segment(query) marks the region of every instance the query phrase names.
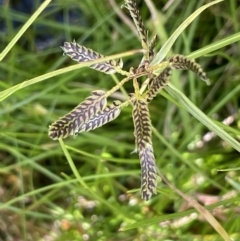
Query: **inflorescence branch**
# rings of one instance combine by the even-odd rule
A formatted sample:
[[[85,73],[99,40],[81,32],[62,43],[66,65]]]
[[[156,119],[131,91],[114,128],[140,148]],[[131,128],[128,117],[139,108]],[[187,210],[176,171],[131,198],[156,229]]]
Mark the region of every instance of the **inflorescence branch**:
[[[152,142],[152,129],[150,115],[148,105],[152,100],[168,83],[171,77],[172,69],[178,69],[194,71],[198,76],[207,83],[209,83],[206,73],[202,70],[201,66],[194,61],[189,59],[182,55],[175,55],[169,58],[168,60],[154,66],[149,66],[150,61],[154,58],[154,48],[157,42],[156,34],[149,43],[148,39],[148,35],[137,7],[135,0],[125,0],[125,6],[129,11],[138,32],[141,44],[144,51],[144,55],[139,65],[136,69],[132,68],[128,71],[122,70],[123,64],[122,59],[105,61],[97,64],[90,65],[89,67],[106,74],[113,74],[118,73],[127,76],[110,90],[106,92],[100,90],[96,90],[88,97],[71,111],[67,114],[59,119],[49,126],[49,137],[54,140],[71,136],[75,136],[79,133],[93,130],[102,126],[117,118],[120,114],[122,108],[130,104],[133,106],[132,116],[134,125],[135,149],[139,156],[142,171],[141,184],[141,195],[144,200],[149,200],[153,194],[157,194],[157,169]],[[73,41],[74,42],[65,42],[62,48],[65,54],[74,60],[80,63],[102,58],[105,56],[92,50]],[[111,104],[107,104],[107,98],[119,89],[122,85],[131,80],[133,81],[134,93],[129,94],[129,98],[126,102],[115,101]],[[138,78],[142,76],[147,76],[146,81],[139,88]],[[159,74],[155,74],[157,69]]]

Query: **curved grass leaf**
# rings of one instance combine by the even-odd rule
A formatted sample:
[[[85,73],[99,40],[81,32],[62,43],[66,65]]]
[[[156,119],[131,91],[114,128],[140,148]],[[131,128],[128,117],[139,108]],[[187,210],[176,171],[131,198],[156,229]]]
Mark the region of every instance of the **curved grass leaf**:
[[[236,42],[240,41],[240,32],[237,33],[232,35],[224,38],[211,44],[206,46],[191,53],[186,57],[191,58],[197,58],[204,55],[208,54],[216,50],[220,49],[224,47],[232,44]]]
[[[167,214],[154,217],[138,221],[134,223],[124,226],[119,230],[122,231],[126,231],[131,229],[140,228],[146,226],[147,226],[165,221],[180,218],[185,217],[191,214],[196,212],[196,210],[194,209],[189,209],[189,210],[177,212],[171,214]],[[236,197],[220,201],[216,203],[206,206],[204,207],[208,210],[212,210],[217,207],[231,204],[237,201],[239,201],[239,197]]]
[[[164,59],[171,48],[176,40],[179,36],[190,23],[203,11],[209,7],[222,1],[224,0],[216,0],[206,4],[198,9],[192,14],[179,26],[165,43],[160,50],[156,55],[152,62],[149,64],[152,66],[156,64],[161,63],[163,59]]]
[[[181,92],[177,89],[170,83],[165,88],[169,94],[173,96],[178,102],[182,104],[187,111],[189,112],[197,119],[206,126],[212,131],[225,141],[231,146],[239,152],[240,152],[240,143],[233,138],[226,132],[216,124],[206,115],[197,107]]]
[[[2,52],[0,55],[0,60],[1,62],[4,58],[13,47],[16,43],[26,31],[37,18],[51,2],[53,0],[45,0],[41,5],[41,6],[37,8],[37,9],[31,16],[28,20],[22,27],[19,31],[10,42]]]
[[[31,79],[24,81],[19,84],[13,86],[0,92],[0,101],[2,101],[7,98],[14,93],[19,90],[29,86],[40,82],[59,75],[85,67],[88,67],[93,64],[108,61],[113,59],[117,59],[123,57],[130,56],[137,53],[142,53],[142,49],[137,49],[135,50],[127,51],[119,54],[115,54],[110,56],[106,56],[102,59],[98,59],[87,62],[81,63],[63,68],[58,70],[53,71],[49,73],[41,75]],[[122,71],[123,74],[126,75],[126,71]]]
[[[147,52],[145,53],[146,57],[146,60],[150,61],[149,60],[149,49],[147,36],[147,32],[145,28],[141,17],[138,9],[137,8],[136,1],[134,0],[126,0],[125,3],[125,7],[128,9],[133,20],[139,35],[143,49]]]

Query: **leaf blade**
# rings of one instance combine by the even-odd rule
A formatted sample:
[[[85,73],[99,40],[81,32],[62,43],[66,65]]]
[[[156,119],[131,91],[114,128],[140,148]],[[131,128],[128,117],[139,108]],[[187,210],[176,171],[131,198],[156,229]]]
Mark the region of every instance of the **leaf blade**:
[[[198,9],[192,14],[179,26],[165,43],[155,57],[150,64],[150,66],[152,66],[159,63],[164,59],[171,48],[176,40],[179,36],[192,21],[203,11],[211,6],[225,0],[216,0],[204,5]]]

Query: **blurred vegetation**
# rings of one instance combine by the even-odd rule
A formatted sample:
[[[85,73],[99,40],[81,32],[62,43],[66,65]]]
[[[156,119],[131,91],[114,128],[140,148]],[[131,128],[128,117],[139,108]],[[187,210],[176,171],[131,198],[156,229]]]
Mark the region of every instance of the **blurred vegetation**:
[[[94,131],[81,134],[75,138],[68,138],[64,142],[77,170],[87,187],[81,185],[70,167],[59,141],[52,141],[48,136],[48,125],[68,112],[87,97],[92,90],[109,90],[121,76],[109,76],[88,68],[84,68],[56,76],[18,90],[7,98],[0,96],[0,196],[0,241],[23,240],[164,240],[222,240],[213,228],[183,199],[163,182],[159,183],[158,194],[147,202],[140,199],[140,166],[137,154],[130,154],[134,149],[133,125],[131,115],[131,107],[124,108],[120,116],[114,121]],[[240,195],[240,157],[238,152],[208,129],[183,108],[172,98],[164,90],[149,105],[155,135],[153,141],[157,165],[162,173],[181,191],[197,200],[209,210],[221,224],[233,240],[240,240]],[[138,38],[116,13],[116,8],[111,0],[63,1],[52,1],[14,45],[0,64],[0,92],[27,80],[76,63],[62,55],[61,47],[65,41],[75,41],[105,55],[109,55],[141,48]],[[212,85],[208,86],[192,73],[175,70],[171,82],[208,116],[235,139],[239,140],[240,58],[240,42],[236,41],[197,59],[211,80]],[[226,0],[204,11],[179,37],[170,52],[191,56],[193,52],[229,37],[240,39],[240,8],[237,0]],[[156,48],[158,50],[181,23],[198,8],[210,1],[162,0],[154,1],[154,11],[149,11],[145,1],[139,1],[140,12],[151,36],[156,32],[160,40]],[[2,52],[23,25],[40,5],[40,0],[28,5],[28,1],[2,1],[0,8],[0,48]],[[124,67],[127,71],[132,66],[136,67],[141,59],[140,54],[124,58]],[[126,93],[133,91],[132,83],[127,83],[122,90],[114,94],[110,100],[126,98]],[[124,231],[119,230],[126,227],[135,223],[135,228]],[[116,3],[119,8],[124,1],[117,1]],[[119,9],[127,16],[127,9]]]

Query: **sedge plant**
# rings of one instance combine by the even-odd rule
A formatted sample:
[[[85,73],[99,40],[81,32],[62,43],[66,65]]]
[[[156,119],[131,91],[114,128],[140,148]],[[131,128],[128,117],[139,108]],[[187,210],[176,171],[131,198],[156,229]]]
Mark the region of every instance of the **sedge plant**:
[[[194,61],[182,55],[173,55],[168,59],[159,63],[150,65],[155,55],[154,50],[157,40],[156,34],[150,41],[148,35],[137,7],[135,0],[127,0],[124,5],[128,10],[136,27],[143,51],[143,56],[137,68],[131,67],[129,71],[123,70],[123,59],[106,61],[88,66],[91,68],[106,74],[113,74],[118,73],[125,76],[118,84],[108,91],[96,90],[88,97],[71,111],[50,125],[49,130],[49,135],[53,140],[62,139],[71,136],[75,136],[82,132],[90,131],[100,127],[117,118],[121,112],[121,109],[130,104],[132,105],[132,117],[134,125],[135,147],[134,152],[138,153],[140,161],[142,173],[141,178],[141,195],[144,200],[149,200],[153,194],[157,194],[157,170],[152,141],[152,133],[151,120],[148,106],[161,89],[168,85],[171,75],[173,69],[189,70],[194,72],[203,80],[207,83],[209,83],[206,73],[202,70],[201,66]],[[75,42],[65,42],[62,48],[65,54],[74,60],[80,63],[103,58],[104,56],[87,47],[80,45]],[[134,93],[129,93],[129,99],[124,102],[116,101],[107,106],[107,98],[115,92],[128,81],[132,81],[134,90]],[[140,85],[138,78],[143,76],[147,79]]]

